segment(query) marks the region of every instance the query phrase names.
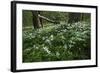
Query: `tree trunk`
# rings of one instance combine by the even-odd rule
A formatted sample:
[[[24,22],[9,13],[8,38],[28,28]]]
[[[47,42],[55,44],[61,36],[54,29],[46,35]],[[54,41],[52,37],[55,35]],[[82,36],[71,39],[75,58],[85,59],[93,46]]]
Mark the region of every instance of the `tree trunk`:
[[[43,27],[43,19],[47,21],[52,23],[59,24],[61,22],[57,22],[53,20],[41,15],[40,11],[32,11],[33,21],[34,30],[35,29],[39,29],[37,28]]]
[[[33,21],[33,25],[35,30],[36,29],[40,28],[40,20],[38,16],[38,11],[32,11]]]
[[[68,23],[74,23],[80,21],[81,21],[81,13],[69,13],[69,18]]]

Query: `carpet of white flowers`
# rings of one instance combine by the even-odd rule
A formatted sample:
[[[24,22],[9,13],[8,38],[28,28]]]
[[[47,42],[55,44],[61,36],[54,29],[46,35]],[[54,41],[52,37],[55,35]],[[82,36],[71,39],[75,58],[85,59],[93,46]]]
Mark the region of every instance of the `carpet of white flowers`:
[[[59,24],[51,25],[47,27],[42,28],[35,30],[35,29],[33,30],[23,31],[23,62],[34,62],[51,61],[56,61],[73,60],[79,60],[90,59],[91,57],[90,53],[91,47],[90,48],[91,43],[90,38],[91,40],[90,35],[91,31],[90,30],[91,26],[90,28],[90,23],[86,22],[76,22],[78,23],[66,24]]]

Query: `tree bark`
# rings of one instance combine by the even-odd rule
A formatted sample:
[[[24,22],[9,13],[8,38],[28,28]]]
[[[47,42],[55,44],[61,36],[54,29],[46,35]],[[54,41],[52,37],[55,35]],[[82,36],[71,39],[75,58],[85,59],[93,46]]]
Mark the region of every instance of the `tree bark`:
[[[34,29],[37,29],[43,27],[43,19],[47,21],[52,23],[59,24],[61,22],[57,22],[53,20],[41,15],[40,11],[32,11],[33,23]]]
[[[38,11],[32,11],[33,21],[33,25],[35,30],[36,29],[40,28],[40,20],[38,16]]]
[[[80,21],[81,21],[81,13],[69,13],[69,18],[68,23],[74,23]]]
[[[47,22],[56,23],[56,24],[60,22],[57,22],[44,16],[39,15],[38,14],[39,18],[49,21]]]

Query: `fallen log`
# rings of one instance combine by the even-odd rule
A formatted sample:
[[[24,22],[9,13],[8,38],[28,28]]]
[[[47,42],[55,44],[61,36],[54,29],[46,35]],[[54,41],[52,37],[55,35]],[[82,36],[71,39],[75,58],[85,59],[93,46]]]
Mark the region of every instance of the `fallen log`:
[[[57,22],[46,17],[39,14],[38,13],[38,17],[48,21],[56,24],[60,22]]]

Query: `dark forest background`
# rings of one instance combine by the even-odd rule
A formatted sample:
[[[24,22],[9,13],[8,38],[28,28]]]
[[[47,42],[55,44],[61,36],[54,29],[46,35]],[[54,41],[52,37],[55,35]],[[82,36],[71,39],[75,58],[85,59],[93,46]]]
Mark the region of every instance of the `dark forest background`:
[[[90,47],[91,43],[90,39],[91,27],[91,14],[89,13],[83,13],[67,12],[63,12],[43,11],[39,11],[23,10],[23,17],[22,15],[23,21],[23,62],[33,62],[50,61],[54,61],[71,60],[77,60],[90,59],[91,57],[91,51]]]

